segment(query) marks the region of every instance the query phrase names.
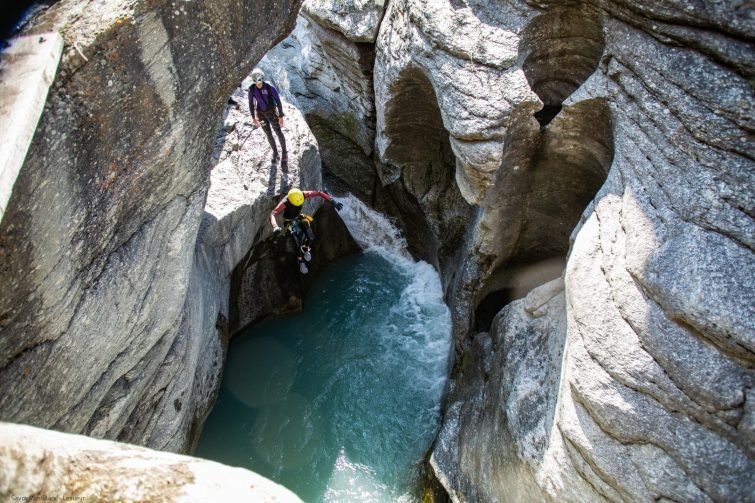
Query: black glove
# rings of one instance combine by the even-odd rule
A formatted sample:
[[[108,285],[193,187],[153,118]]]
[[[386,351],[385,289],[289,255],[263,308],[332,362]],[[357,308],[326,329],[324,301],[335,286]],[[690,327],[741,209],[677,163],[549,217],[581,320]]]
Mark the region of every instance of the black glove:
[[[281,232],[281,228],[277,227],[273,230],[273,236],[276,237],[280,235],[282,231]]]
[[[340,211],[342,209],[343,205],[343,204],[334,200],[333,201],[333,205],[337,211]]]

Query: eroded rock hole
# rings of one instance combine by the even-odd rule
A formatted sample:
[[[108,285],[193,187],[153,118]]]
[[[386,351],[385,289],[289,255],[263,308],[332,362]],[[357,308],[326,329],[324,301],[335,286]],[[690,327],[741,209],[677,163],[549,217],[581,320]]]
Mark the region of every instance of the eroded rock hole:
[[[563,106],[559,105],[546,105],[539,111],[534,114],[534,116],[537,120],[541,127],[544,127],[550,123],[561,110]]]
[[[420,70],[410,69],[403,72],[392,90],[393,97],[386,106],[386,135],[392,140],[385,154],[386,160],[403,167],[418,163],[426,166],[428,163],[440,161],[447,165],[454,158],[450,149],[449,136],[443,125],[434,90],[429,80]]]
[[[532,126],[511,128],[522,137],[530,132],[519,152],[509,152],[503,161],[518,162],[516,167],[504,165],[504,173],[496,184],[495,195],[502,209],[496,215],[501,234],[514,243],[501,264],[497,266],[479,295],[475,316],[477,331],[487,331],[494,315],[509,302],[523,297],[533,288],[559,276],[563,271],[570,235],[584,211],[606,179],[613,157],[613,133],[609,107],[603,99],[591,99],[566,107],[547,128],[536,132]],[[505,170],[520,172],[508,175]]]
[[[595,12],[574,8],[554,8],[543,14],[534,18],[522,32],[520,47],[525,59],[522,67],[530,86],[543,102],[544,108],[535,115],[542,127],[546,125],[558,114],[563,100],[573,93],[596,69],[604,49],[604,42],[600,18]]]
[[[513,296],[514,290],[510,288],[502,288],[487,295],[479,304],[476,311],[475,322],[475,332],[482,332],[489,331],[493,320],[502,307],[514,300]]]

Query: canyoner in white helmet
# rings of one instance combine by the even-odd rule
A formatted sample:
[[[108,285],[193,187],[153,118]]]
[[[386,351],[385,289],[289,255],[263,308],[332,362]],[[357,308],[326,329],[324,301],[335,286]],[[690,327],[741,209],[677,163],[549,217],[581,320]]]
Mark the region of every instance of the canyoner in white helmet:
[[[251,113],[254,126],[263,128],[273,152],[273,162],[278,161],[279,157],[277,146],[271,129],[275,130],[282,149],[280,160],[284,163],[288,162],[286,142],[281,128],[284,126],[284,114],[281,100],[277,89],[271,84],[264,80],[266,74],[259,68],[254,68],[251,74],[253,83],[248,90],[249,109]]]

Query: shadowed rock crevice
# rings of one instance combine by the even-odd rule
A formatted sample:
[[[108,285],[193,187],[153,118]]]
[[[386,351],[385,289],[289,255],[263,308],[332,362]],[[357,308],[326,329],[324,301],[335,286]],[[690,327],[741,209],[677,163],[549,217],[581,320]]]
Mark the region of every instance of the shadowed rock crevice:
[[[471,214],[472,209],[461,195],[455,181],[456,159],[450,144],[448,131],[444,127],[433,86],[426,76],[416,68],[403,71],[391,90],[392,97],[386,104],[386,126],[384,134],[390,140],[383,159],[401,171],[400,180],[394,183],[391,189],[393,199],[403,198],[396,193],[396,184],[401,184],[409,199],[416,199],[416,205],[399,205],[407,229],[429,229],[430,239],[420,233],[407,233],[407,239],[411,250],[417,255],[428,260],[444,271],[449,262],[458,250]],[[411,208],[415,206],[422,209],[417,212],[405,212],[403,208]]]
[[[564,99],[570,95],[596,70],[604,48],[601,22],[596,12],[572,7],[555,7],[534,18],[521,34],[520,51],[524,58],[522,68],[532,89],[544,103],[543,109],[535,115],[542,126],[547,125],[558,113]]]
[[[374,181],[376,174],[364,168],[373,164],[371,156],[367,155],[362,148],[350,138],[344,135],[334,127],[332,119],[324,118],[316,114],[310,114],[305,117],[319,145],[323,171],[345,183],[349,190],[368,202],[372,196]],[[341,119],[344,124],[352,124],[358,119],[353,115],[343,114]]]
[[[393,97],[386,106],[387,125],[385,133],[391,140],[390,146],[386,149],[385,159],[401,167],[414,163],[421,163],[433,160],[453,162],[453,158],[445,158],[450,151],[449,134],[443,125],[432,84],[422,72],[416,69],[407,69],[400,75],[400,79],[393,85]]]
[[[305,275],[300,274],[297,268],[293,241],[288,235],[262,241],[252,247],[234,269],[231,277],[230,294],[230,313],[229,328],[231,336],[269,315],[297,311],[301,309],[307,290],[318,273],[330,263],[347,254],[357,252],[359,247],[348,232],[343,222],[332,207],[326,203],[317,211],[312,226],[316,238],[313,244],[313,260],[309,266],[309,273]]]
[[[532,288],[561,274],[569,246],[569,237],[584,211],[606,179],[613,157],[612,123],[609,108],[603,99],[591,99],[564,108],[548,127],[539,132],[532,119],[526,116],[520,125],[511,128],[511,134],[519,137],[512,138],[510,151],[504,154],[504,168],[499,175],[493,194],[485,204],[490,204],[494,217],[490,219],[512,243],[508,248],[508,256],[495,270],[479,293],[475,324],[478,330],[488,330],[492,319],[490,314],[496,312],[510,301],[524,296]]]

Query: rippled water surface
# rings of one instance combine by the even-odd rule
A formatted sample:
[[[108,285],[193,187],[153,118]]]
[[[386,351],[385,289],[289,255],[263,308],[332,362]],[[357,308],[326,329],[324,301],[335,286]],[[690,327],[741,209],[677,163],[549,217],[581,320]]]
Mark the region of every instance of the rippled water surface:
[[[303,312],[264,321],[231,341],[220,397],[206,424],[196,455],[230,464],[249,468],[290,488],[306,502],[418,501],[416,482],[419,466],[439,426],[439,402],[445,382],[450,341],[450,315],[443,302],[438,275],[429,264],[417,262],[381,249],[345,258],[322,272],[309,292]]]

